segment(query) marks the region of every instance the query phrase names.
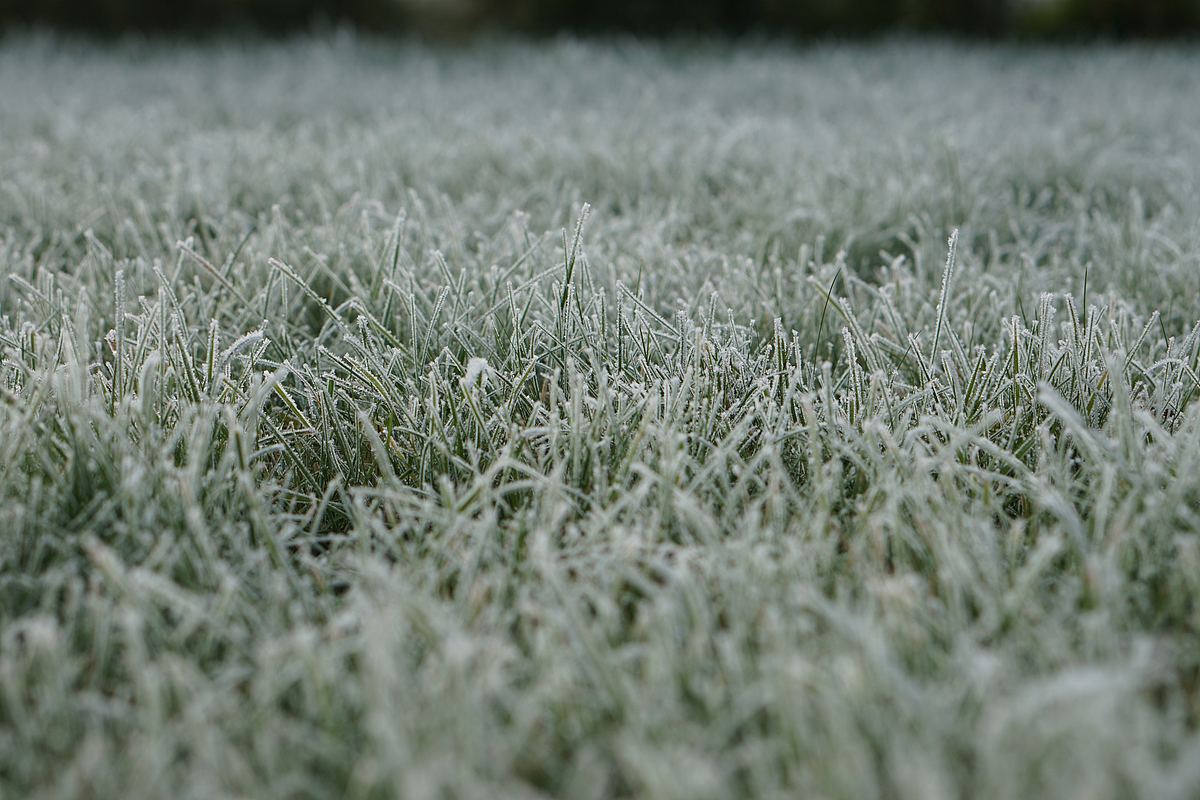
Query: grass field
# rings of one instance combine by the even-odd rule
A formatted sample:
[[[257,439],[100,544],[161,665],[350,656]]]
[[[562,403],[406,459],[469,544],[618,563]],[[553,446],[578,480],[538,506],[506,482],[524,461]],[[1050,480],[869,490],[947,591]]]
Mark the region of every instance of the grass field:
[[[983,49],[925,41],[796,49],[693,43],[489,43],[467,52],[335,37],[271,44],[97,46],[28,36],[0,42],[0,673],[0,797],[11,798],[1010,798],[1193,798],[1200,795],[1200,54],[1192,49]]]

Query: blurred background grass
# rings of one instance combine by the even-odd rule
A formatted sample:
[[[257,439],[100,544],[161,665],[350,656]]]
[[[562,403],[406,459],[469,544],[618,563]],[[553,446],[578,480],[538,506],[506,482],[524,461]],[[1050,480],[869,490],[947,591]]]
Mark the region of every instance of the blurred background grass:
[[[892,32],[945,33],[990,37],[1075,38],[1136,38],[1190,36],[1200,31],[1200,0],[605,0],[281,0],[0,0],[0,28],[46,27],[109,35],[132,33],[203,34],[235,30],[281,33],[324,25],[348,24],[363,30],[453,36],[495,30],[537,34],[622,32],[649,35],[693,34],[762,34],[800,37],[858,37]]]

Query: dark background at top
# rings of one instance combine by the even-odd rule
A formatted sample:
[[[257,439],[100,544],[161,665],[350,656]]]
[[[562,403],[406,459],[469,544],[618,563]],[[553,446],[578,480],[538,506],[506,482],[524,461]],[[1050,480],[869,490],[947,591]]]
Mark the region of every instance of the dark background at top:
[[[0,29],[51,28],[97,34],[160,33],[182,35],[236,32],[279,33],[345,23],[364,31],[412,33],[453,37],[494,30],[536,34],[575,33],[630,33],[646,35],[705,34],[760,34],[801,38],[866,36],[888,32],[943,33],[985,37],[1114,38],[1147,38],[1191,36],[1200,31],[1200,0],[591,0],[241,0],[0,0]]]

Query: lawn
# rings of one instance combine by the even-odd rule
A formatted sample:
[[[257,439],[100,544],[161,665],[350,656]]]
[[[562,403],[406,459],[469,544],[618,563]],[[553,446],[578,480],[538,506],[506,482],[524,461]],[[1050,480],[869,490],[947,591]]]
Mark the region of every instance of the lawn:
[[[1200,51],[1193,47],[1022,48],[911,41],[804,47],[696,42],[485,42],[465,50],[337,35],[281,42],[90,44],[36,35],[0,40],[0,458],[0,797],[10,798],[948,798],[1193,798],[1200,792]]]

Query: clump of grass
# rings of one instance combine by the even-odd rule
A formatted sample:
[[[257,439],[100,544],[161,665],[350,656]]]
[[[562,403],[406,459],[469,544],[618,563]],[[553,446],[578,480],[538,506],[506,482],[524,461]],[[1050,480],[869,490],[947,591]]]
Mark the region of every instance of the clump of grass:
[[[1196,793],[1200,490],[1196,160],[1187,159],[1199,113],[1184,102],[1192,52],[963,50],[941,45],[752,51],[699,44],[693,52],[629,44],[493,45],[471,54],[323,39],[245,49],[215,43],[178,53],[134,44],[112,50],[17,38],[0,47],[0,96],[16,98],[0,136],[0,310],[0,794],[18,796],[689,797],[1190,796]]]

